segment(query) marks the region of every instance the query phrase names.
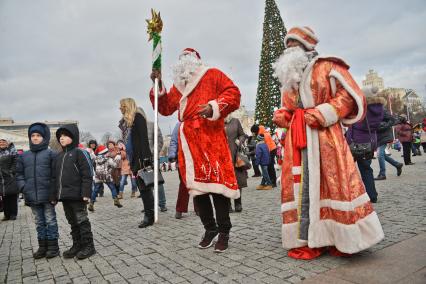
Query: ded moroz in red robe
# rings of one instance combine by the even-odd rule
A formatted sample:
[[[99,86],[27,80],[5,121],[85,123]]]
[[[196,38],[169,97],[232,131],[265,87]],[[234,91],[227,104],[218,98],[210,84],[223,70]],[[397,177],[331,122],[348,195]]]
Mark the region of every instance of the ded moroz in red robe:
[[[354,163],[349,147],[344,137],[341,124],[349,125],[364,119],[366,108],[365,97],[348,71],[349,67],[343,60],[335,57],[324,57],[318,56],[313,59],[305,69],[299,87],[299,93],[292,91],[285,91],[282,96],[282,108],[276,112],[289,113],[292,118],[288,120],[283,117],[278,121],[282,127],[289,128],[285,141],[284,160],[281,179],[282,187],[282,241],[285,248],[289,249],[307,246],[311,248],[319,248],[329,246],[334,246],[341,252],[352,254],[368,248],[382,240],[384,236],[378,217],[371,204],[363,183]],[[307,151],[307,164],[298,162],[294,159],[297,154],[294,148],[294,133],[292,125],[295,120],[296,111],[300,108],[301,102],[304,109],[312,109],[320,113],[317,118],[322,126],[320,129],[314,129],[306,125]],[[305,190],[310,198],[307,203],[309,215],[307,238],[302,238],[300,234],[304,231],[302,213]]]
[[[165,116],[171,116],[177,109],[179,119],[182,123],[179,132],[179,144],[178,153],[179,169],[183,179],[191,195],[199,195],[209,193],[217,193],[233,199],[239,198],[240,194],[228,145],[224,125],[224,118],[230,113],[239,108],[240,102],[240,91],[228,77],[218,69],[201,66],[185,86],[173,85],[169,92],[165,91],[164,85],[159,95],[159,113]],[[212,106],[213,114],[212,118],[201,118],[198,114],[199,106],[207,103]],[[150,97],[152,103],[154,103],[153,89],[151,90]]]

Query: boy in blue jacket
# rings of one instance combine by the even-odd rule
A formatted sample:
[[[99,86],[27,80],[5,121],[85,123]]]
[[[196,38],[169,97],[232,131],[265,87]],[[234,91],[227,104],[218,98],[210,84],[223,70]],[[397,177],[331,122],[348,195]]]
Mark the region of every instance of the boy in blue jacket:
[[[45,123],[34,123],[29,127],[28,131],[30,150],[25,152],[18,158],[17,167],[17,183],[20,190],[24,196],[25,204],[31,207],[35,220],[39,248],[33,255],[34,259],[44,258],[52,258],[59,255],[58,236],[58,227],[56,217],[55,206],[57,202],[55,195],[55,180],[53,172],[53,164],[55,159],[55,155],[52,150],[48,148],[50,140],[50,129]]]
[[[262,180],[260,185],[255,188],[258,190],[271,190],[272,188],[272,183],[269,176],[268,171],[268,167],[270,160],[270,153],[268,147],[265,143],[263,134],[259,134],[257,137],[258,142],[256,146],[255,156],[256,156],[255,164],[260,166],[262,174]]]

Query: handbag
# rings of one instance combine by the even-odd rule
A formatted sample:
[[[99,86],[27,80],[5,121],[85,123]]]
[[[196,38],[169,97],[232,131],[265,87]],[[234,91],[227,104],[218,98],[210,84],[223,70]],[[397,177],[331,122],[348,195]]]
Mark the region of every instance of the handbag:
[[[350,146],[350,150],[354,159],[357,161],[360,160],[370,160],[374,157],[373,144],[370,127],[369,124],[367,116],[366,117],[367,126],[370,138],[370,142],[364,143],[359,143],[353,142],[353,130],[352,133],[352,143],[348,146]]]
[[[234,167],[239,169],[246,170],[251,169],[251,164],[249,159],[245,154],[241,152],[240,147],[238,147],[236,155],[235,163]]]
[[[141,179],[146,187],[150,187],[154,186],[154,170],[151,164],[150,166],[145,166],[137,172],[137,177]],[[161,173],[161,171],[158,171],[158,183],[159,185],[164,184],[164,179]]]

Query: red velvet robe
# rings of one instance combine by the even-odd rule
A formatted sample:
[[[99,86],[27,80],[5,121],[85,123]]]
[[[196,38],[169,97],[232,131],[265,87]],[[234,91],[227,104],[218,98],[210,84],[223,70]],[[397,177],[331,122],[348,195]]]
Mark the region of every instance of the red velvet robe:
[[[217,193],[233,199],[239,198],[240,195],[224,127],[224,118],[230,113],[239,108],[240,102],[240,91],[228,77],[218,69],[202,66],[185,86],[173,85],[168,93],[164,88],[159,93],[159,113],[165,116],[172,115],[177,109],[179,119],[181,123],[179,134],[178,160],[180,173],[191,195],[198,195],[208,193]],[[213,114],[212,118],[201,118],[198,114],[199,106],[207,103],[212,106]],[[153,91],[151,89],[150,100],[154,103]]]

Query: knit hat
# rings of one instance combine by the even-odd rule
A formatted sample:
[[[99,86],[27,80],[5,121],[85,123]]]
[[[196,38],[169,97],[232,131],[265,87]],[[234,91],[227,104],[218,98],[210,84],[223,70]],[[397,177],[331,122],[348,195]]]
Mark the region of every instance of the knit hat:
[[[191,55],[198,58],[199,59],[201,59],[199,52],[192,48],[186,48],[182,51],[181,56],[184,55],[190,54]]]
[[[95,151],[95,154],[98,155],[107,153],[108,151],[107,147],[103,145],[99,145]]]
[[[259,141],[263,141],[264,139],[264,134],[260,134],[258,135],[257,136],[257,140]]]
[[[43,126],[39,124],[34,124],[34,125],[30,127],[29,131],[29,135],[30,137],[33,133],[37,133],[40,134],[44,139],[46,135],[45,127],[44,129]]]
[[[315,49],[316,46],[319,41],[318,39],[311,28],[304,26],[306,27],[294,27],[290,29],[284,39],[285,47],[287,47],[287,42],[290,38],[291,39],[295,40],[301,43],[306,49],[310,51]]]

